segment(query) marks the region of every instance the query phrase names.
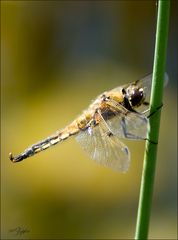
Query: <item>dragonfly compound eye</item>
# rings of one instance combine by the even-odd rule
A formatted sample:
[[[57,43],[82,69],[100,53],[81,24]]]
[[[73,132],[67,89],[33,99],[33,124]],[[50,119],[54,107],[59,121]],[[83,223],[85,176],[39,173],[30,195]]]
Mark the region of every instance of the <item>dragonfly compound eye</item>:
[[[130,92],[129,90],[129,97],[128,99],[131,105],[131,106],[136,107],[137,105],[137,107],[141,105],[143,102],[145,98],[143,88],[132,88]]]

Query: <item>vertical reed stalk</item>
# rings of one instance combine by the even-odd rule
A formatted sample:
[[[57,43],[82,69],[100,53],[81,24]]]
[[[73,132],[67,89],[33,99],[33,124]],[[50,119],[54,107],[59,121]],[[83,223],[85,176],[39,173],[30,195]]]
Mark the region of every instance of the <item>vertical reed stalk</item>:
[[[151,108],[150,112],[154,114],[149,118],[150,128],[148,133],[145,151],[141,183],[139,202],[137,219],[136,228],[135,239],[140,240],[140,239],[145,240],[148,238],[149,224],[152,201],[155,171],[156,167],[156,160],[157,150],[158,144],[152,144],[158,142],[161,112],[159,108],[162,104],[163,89],[166,57],[167,42],[168,36],[169,13],[170,5],[170,0],[158,0],[158,13],[157,20],[156,37],[155,50],[153,70],[152,89],[150,102]]]

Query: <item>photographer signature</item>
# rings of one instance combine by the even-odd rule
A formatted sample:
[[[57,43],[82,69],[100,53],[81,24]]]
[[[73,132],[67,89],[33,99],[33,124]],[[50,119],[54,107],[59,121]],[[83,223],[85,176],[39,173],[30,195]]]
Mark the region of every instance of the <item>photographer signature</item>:
[[[9,230],[9,232],[13,233],[18,236],[21,236],[25,234],[26,233],[30,232],[30,230],[26,228],[18,226],[19,227],[14,228]]]

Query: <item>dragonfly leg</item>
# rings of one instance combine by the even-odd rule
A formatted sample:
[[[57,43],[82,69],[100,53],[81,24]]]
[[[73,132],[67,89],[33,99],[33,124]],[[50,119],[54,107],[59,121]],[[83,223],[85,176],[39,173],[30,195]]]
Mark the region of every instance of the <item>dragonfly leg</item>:
[[[157,111],[161,110],[162,106],[163,108],[163,102],[159,107],[155,108],[157,109],[151,113],[146,117],[149,118],[154,115]]]
[[[146,140],[151,143],[155,145],[159,144],[157,143],[159,142],[155,142],[147,138],[143,139]]]

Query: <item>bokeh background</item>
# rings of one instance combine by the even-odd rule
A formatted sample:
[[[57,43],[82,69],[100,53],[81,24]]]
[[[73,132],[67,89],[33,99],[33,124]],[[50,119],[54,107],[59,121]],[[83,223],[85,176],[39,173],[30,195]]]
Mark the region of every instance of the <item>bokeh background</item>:
[[[144,142],[127,142],[133,156],[130,168],[126,174],[118,173],[98,165],[87,156],[73,138],[32,158],[16,164],[11,163],[8,157],[9,152],[16,154],[20,153],[28,146],[48,136],[69,123],[85,109],[93,98],[102,92],[127,82],[131,82],[151,72],[153,63],[156,20],[157,7],[155,1],[5,1],[1,1],[1,131],[1,228],[2,239],[64,239],[68,238],[95,239],[130,239],[134,237],[144,149]],[[169,37],[166,69],[170,77],[170,81],[164,92],[164,105],[162,112],[160,135],[154,193],[149,235],[150,239],[177,239],[177,136],[177,41],[177,1],[171,1],[171,7]],[[18,227],[27,230],[22,236],[17,235],[12,230]]]

